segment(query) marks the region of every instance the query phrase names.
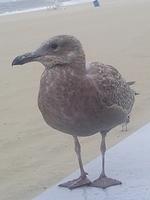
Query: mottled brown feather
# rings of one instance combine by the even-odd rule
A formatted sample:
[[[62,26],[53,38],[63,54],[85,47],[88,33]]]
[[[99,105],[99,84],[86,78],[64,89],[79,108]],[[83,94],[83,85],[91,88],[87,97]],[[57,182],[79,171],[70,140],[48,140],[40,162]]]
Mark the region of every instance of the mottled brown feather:
[[[126,82],[115,68],[109,65],[106,65],[96,62],[86,65],[85,55],[79,40],[72,36],[64,35],[60,35],[52,38],[41,45],[38,49],[34,51],[15,58],[12,64],[15,65],[24,64],[33,61],[37,61],[41,63],[45,66],[45,70],[41,77],[38,101],[39,108],[47,124],[55,129],[74,136],[86,136],[94,134],[98,132],[105,133],[112,129],[114,127],[125,122],[133,107],[135,92],[130,87],[130,83]]]
[[[117,70],[113,67],[109,65],[105,65],[97,62],[93,62],[86,67],[85,60],[85,56],[81,46],[79,42],[76,43],[76,39],[72,38],[70,42],[75,43],[76,47],[78,47],[80,54],[76,56],[76,58],[72,63],[66,64],[66,62],[59,64],[59,62],[49,69],[47,66],[41,78],[41,79],[38,103],[41,112],[47,124],[56,129],[68,134],[80,136],[86,136],[94,134],[98,132],[107,132],[116,126],[126,121],[127,116],[131,111],[134,101],[134,92],[130,89],[129,84],[125,81]]]

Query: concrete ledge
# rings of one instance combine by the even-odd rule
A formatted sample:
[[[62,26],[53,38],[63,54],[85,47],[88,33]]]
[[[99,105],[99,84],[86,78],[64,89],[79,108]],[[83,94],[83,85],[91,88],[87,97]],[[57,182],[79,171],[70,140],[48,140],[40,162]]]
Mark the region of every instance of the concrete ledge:
[[[120,180],[123,184],[119,186],[110,187],[104,190],[97,188],[86,187],[77,189],[71,191],[65,188],[60,188],[57,186],[52,187],[48,189],[37,197],[32,200],[149,200],[150,198],[150,123],[145,126],[123,141],[118,144],[107,151],[106,156],[106,171],[107,175],[113,178]],[[100,169],[101,167],[100,158],[96,158],[96,159],[92,161],[85,166],[86,171],[89,173],[89,177],[92,181],[99,176]],[[74,178],[78,177],[79,170],[63,180],[61,182]]]

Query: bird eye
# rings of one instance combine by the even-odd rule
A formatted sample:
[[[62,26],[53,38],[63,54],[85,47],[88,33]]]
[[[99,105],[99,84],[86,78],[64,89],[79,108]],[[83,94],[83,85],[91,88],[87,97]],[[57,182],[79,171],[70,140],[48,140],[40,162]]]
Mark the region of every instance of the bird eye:
[[[52,43],[51,46],[52,49],[55,50],[59,47],[58,46],[56,43]]]

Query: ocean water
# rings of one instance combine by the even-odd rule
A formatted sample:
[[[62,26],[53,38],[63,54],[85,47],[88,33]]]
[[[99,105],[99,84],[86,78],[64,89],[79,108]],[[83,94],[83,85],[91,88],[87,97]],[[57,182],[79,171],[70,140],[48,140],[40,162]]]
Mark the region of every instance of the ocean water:
[[[27,12],[42,10],[50,8],[53,9],[59,6],[66,6],[78,4],[90,2],[92,2],[92,0],[0,0],[0,16],[13,14]]]
[[[18,13],[31,12],[40,10],[51,9],[55,9],[58,7],[64,6],[65,7],[67,6],[81,4],[91,2],[91,6],[94,0],[0,0],[0,16],[7,15],[15,14]],[[143,2],[150,1],[150,0],[99,0],[101,6],[103,4],[108,5],[115,4],[117,5],[121,3],[122,4],[130,3]]]

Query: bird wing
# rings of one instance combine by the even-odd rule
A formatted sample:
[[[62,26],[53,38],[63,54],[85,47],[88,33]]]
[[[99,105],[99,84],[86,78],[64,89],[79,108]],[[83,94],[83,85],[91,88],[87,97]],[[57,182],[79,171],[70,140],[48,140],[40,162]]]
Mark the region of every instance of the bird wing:
[[[134,93],[132,89],[130,89],[129,83],[124,80],[118,70],[113,67],[113,66],[103,64],[96,62],[92,62],[87,68],[87,75],[89,78],[93,83],[99,94],[99,97],[103,103],[107,106],[112,106],[116,105],[122,108],[125,112],[130,113],[134,102]]]

